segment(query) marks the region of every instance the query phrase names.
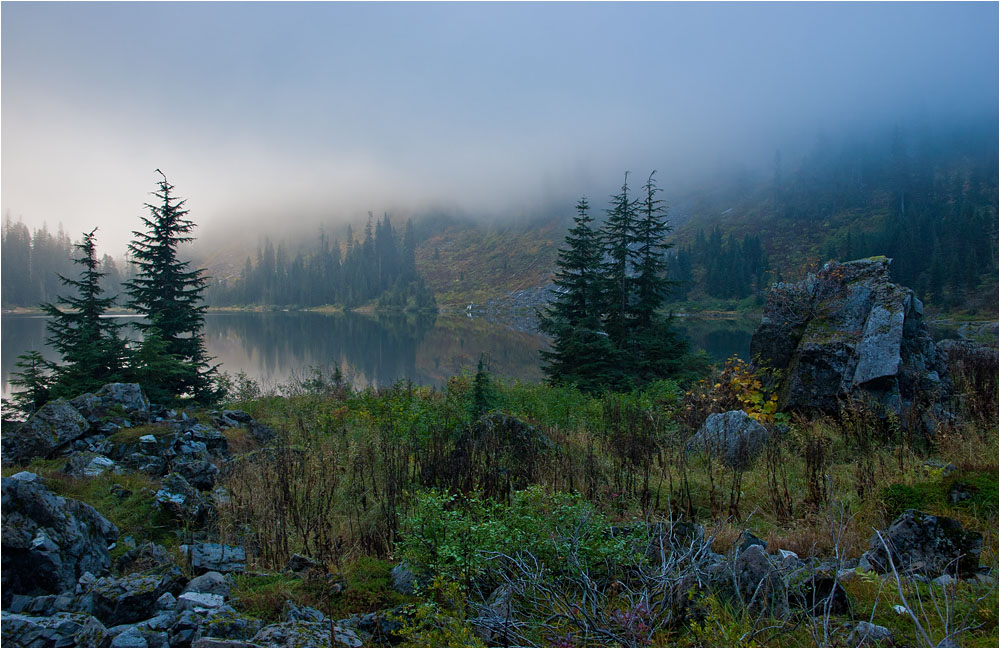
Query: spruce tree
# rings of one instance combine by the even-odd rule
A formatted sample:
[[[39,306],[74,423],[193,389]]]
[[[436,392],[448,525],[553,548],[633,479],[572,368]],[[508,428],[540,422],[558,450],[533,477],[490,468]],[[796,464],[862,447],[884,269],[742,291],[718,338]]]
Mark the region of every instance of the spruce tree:
[[[635,284],[637,300],[633,309],[636,329],[640,331],[648,329],[652,326],[655,313],[662,305],[670,290],[671,284],[666,275],[667,260],[666,252],[672,245],[666,241],[666,236],[671,230],[666,221],[666,208],[663,200],[657,198],[657,194],[661,191],[654,183],[655,170],[649,176],[643,188],[644,196],[641,203],[635,229],[637,263],[636,270]]]
[[[186,217],[188,212],[184,207],[185,202],[171,194],[174,188],[160,171],[162,177],[154,194],[159,204],[145,204],[151,216],[142,218],[146,231],[133,231],[135,239],[128,245],[136,271],[136,277],[125,285],[129,298],[127,306],[146,316],[148,321],[134,324],[146,338],[155,328],[158,339],[154,345],[173,358],[172,368],[182,367],[184,371],[172,371],[161,374],[149,373],[147,380],[156,384],[145,386],[149,390],[175,398],[187,394],[199,401],[207,402],[215,399],[217,394],[213,383],[217,368],[210,365],[202,334],[205,306],[201,297],[208,282],[202,269],[190,270],[190,262],[178,259],[178,246],[193,239],[189,235],[196,225]]]
[[[100,279],[106,275],[99,270],[95,241],[96,229],[84,234],[82,241],[74,246],[82,254],[72,261],[84,267],[76,281],[58,274],[60,283],[76,290],[77,295],[72,297],[56,297],[57,301],[68,306],[70,310],[64,311],[52,303],[43,303],[40,308],[52,318],[47,324],[48,344],[60,354],[61,362],[54,366],[54,379],[51,391],[52,396],[73,397],[81,393],[93,391],[108,383],[123,380],[125,348],[119,334],[120,325],[113,320],[101,317],[114,303],[114,297],[101,297],[104,292]]]
[[[577,214],[566,238],[566,247],[559,250],[556,263],[558,268],[554,278],[556,297],[539,317],[540,329],[552,338],[551,350],[542,352],[543,368],[550,380],[575,384],[582,389],[592,391],[604,384],[617,366],[615,348],[602,328],[600,299],[601,277],[599,270],[602,254],[600,234],[590,225],[594,221],[589,215],[589,203],[582,197],[576,206]]]
[[[11,386],[19,389],[12,391],[10,403],[4,400],[4,407],[10,406],[29,416],[33,414],[48,401],[51,387],[53,365],[44,359],[37,350],[32,350],[17,357],[15,365],[19,371],[13,372],[10,379]]]
[[[624,181],[619,193],[612,197],[612,205],[607,211],[607,217],[601,231],[606,259],[601,267],[604,278],[603,307],[605,330],[618,349],[627,349],[631,346],[630,339],[632,331],[632,308],[634,288],[632,275],[636,254],[632,247],[635,242],[635,231],[638,201],[629,195],[628,173],[626,172]]]

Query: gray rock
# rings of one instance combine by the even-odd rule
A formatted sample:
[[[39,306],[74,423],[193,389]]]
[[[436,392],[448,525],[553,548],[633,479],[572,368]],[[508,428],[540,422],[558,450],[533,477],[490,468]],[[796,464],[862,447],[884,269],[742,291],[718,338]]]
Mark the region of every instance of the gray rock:
[[[223,638],[209,637],[202,637],[192,643],[191,646],[197,648],[219,649],[224,648],[251,648],[262,647],[260,645],[249,642]]]
[[[298,606],[290,600],[286,599],[282,609],[281,618],[282,622],[322,622],[326,619],[322,612],[310,607],[304,606]]]
[[[264,625],[261,620],[239,613],[230,606],[222,606],[206,615],[199,630],[200,635],[204,638],[214,638],[243,641],[249,641],[259,632]]]
[[[146,542],[139,546],[122,554],[115,562],[115,567],[120,574],[146,571],[151,569],[170,566],[176,563],[173,555],[163,546],[152,542]]]
[[[132,471],[144,473],[151,476],[158,477],[164,475],[167,470],[167,460],[159,456],[136,452],[125,455],[120,460],[122,465]]]
[[[210,490],[214,488],[217,475],[219,472],[218,468],[212,463],[206,460],[186,460],[178,459],[173,462],[172,466],[173,470],[184,477],[192,486],[201,491]]]
[[[228,441],[221,432],[203,424],[195,424],[189,431],[192,441],[203,444],[207,452],[214,457],[222,457],[228,454]]]
[[[251,641],[257,644],[269,647],[298,647],[302,646],[323,647],[362,647],[361,639],[350,629],[333,625],[331,638],[331,625],[327,623],[307,622],[284,622],[277,624],[272,624],[261,629]]]
[[[13,463],[27,464],[35,457],[47,458],[56,454],[57,450],[89,434],[89,424],[83,416],[64,399],[57,399],[46,404],[21,425],[14,433],[3,437],[2,455],[5,464]]]
[[[156,603],[163,594],[178,590],[184,582],[184,575],[177,566],[170,566],[163,574],[135,573],[118,578],[108,577],[98,580],[92,590],[95,606],[95,615],[107,625],[133,624],[147,618],[156,608]]]
[[[148,647],[149,645],[140,630],[132,625],[114,637],[110,645],[112,648],[121,647]]]
[[[172,593],[168,592],[161,595],[156,601],[154,605],[154,610],[161,611],[171,611],[176,608],[177,600],[175,596]]]
[[[92,423],[99,422],[102,418],[111,417],[127,418],[131,422],[144,422],[149,420],[150,414],[150,403],[143,393],[139,384],[131,383],[113,383],[104,385],[94,394],[87,393],[74,398],[72,403],[86,419]]]
[[[820,272],[798,283],[777,285],[770,291],[761,324],[752,338],[750,352],[760,365],[783,372],[778,405],[783,410],[817,410],[832,414],[839,413],[842,401],[849,398],[875,405],[881,414],[899,416],[919,399],[930,398],[938,403],[931,409],[939,419],[947,416],[940,406],[948,391],[947,373],[922,317],[922,306],[911,290],[891,283],[889,272],[890,259],[879,257],[844,263],[829,262]]]
[[[736,558],[729,569],[729,577],[731,581],[731,592],[737,596],[735,600],[753,614],[757,614],[765,610],[774,617],[781,618],[788,614],[788,588],[778,569],[772,562],[761,546],[752,544]]]
[[[89,478],[98,476],[109,471],[113,473],[120,473],[121,471],[117,464],[108,457],[93,452],[85,451],[81,451],[73,454],[69,457],[64,472],[75,477],[85,477]]]
[[[768,439],[768,432],[760,423],[751,418],[742,409],[709,415],[699,431],[688,441],[686,448],[688,452],[701,452],[712,453],[721,457],[728,466],[742,470],[747,468],[754,458],[759,455]]]
[[[96,647],[107,646],[109,637],[106,628],[96,619],[89,615],[73,613],[58,613],[52,616],[44,617],[14,614],[4,611],[0,615],[0,644],[9,647]]]
[[[224,596],[212,593],[204,593],[192,591],[185,591],[177,599],[177,607],[180,611],[191,609],[198,611],[202,610],[206,611],[219,608],[224,605]]]
[[[307,570],[315,570],[321,568],[321,564],[317,561],[309,557],[296,553],[290,558],[286,567],[286,571],[298,573]]]
[[[26,595],[56,594],[72,590],[84,572],[102,574],[110,568],[109,546],[118,538],[118,529],[88,504],[54,495],[34,474],[22,474],[2,479],[2,585],[4,607],[15,593]]]
[[[418,582],[417,578],[409,568],[406,563],[400,563],[393,567],[391,571],[391,576],[394,590],[404,595],[414,595]]]
[[[191,545],[181,545],[181,551],[188,556],[192,569],[199,574],[212,571],[223,573],[243,571],[246,563],[246,554],[244,548],[237,546],[229,546],[216,543],[200,543]]]
[[[156,502],[167,514],[181,521],[195,523],[202,523],[210,513],[210,505],[203,499],[199,493],[184,477],[177,473],[172,473],[162,478],[160,488],[155,495]]]
[[[875,645],[890,646],[894,645],[894,635],[888,628],[870,623],[865,621],[859,621],[847,639],[847,646],[856,647],[866,647]]]
[[[181,612],[168,632],[169,646],[174,647],[179,647],[190,646],[201,637],[200,627],[203,624],[204,616],[200,613],[192,609]]]
[[[228,598],[231,591],[231,579],[215,571],[210,571],[191,580],[182,592],[191,592],[210,593],[220,595],[225,598]]]
[[[900,573],[931,575],[948,574],[963,577],[973,576],[977,573],[983,538],[981,533],[965,530],[959,521],[944,517],[939,517],[911,509],[903,512],[883,534],[886,543],[892,552],[892,562]],[[862,557],[876,572],[883,573],[890,571],[890,565],[884,548],[876,533],[871,539],[869,549]]]
[[[758,545],[766,550],[768,545],[767,542],[757,537],[751,532],[748,530],[744,530],[741,534],[737,541],[737,554],[741,553],[752,545]]]

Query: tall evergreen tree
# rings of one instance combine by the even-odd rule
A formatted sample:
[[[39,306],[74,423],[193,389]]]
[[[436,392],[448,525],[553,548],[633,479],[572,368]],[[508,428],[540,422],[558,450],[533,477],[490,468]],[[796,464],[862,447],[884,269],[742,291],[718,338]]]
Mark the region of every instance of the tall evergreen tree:
[[[10,384],[17,389],[13,390],[10,403],[4,400],[5,407],[10,406],[29,416],[33,414],[48,401],[51,387],[53,365],[44,359],[37,350],[33,350],[17,357],[15,365],[18,371],[11,373]]]
[[[54,381],[51,392],[53,396],[75,396],[83,392],[94,391],[106,383],[123,379],[125,348],[119,334],[120,326],[112,320],[100,317],[113,305],[114,297],[102,297],[101,278],[106,275],[98,269],[100,264],[96,255],[95,230],[83,234],[83,240],[74,246],[82,254],[72,261],[84,267],[76,281],[58,274],[60,283],[76,290],[77,296],[58,297],[57,301],[68,306],[70,310],[64,311],[52,303],[43,303],[40,308],[52,318],[47,324],[48,344],[60,354],[61,362],[54,367]]]
[[[619,193],[612,197],[612,205],[607,211],[607,218],[601,231],[606,259],[602,266],[605,285],[603,293],[604,301],[605,330],[617,348],[624,349],[628,347],[632,327],[631,312],[633,293],[633,283],[632,272],[636,255],[632,247],[635,240],[635,229],[638,201],[630,196],[628,184],[628,173],[626,172],[624,181]]]
[[[205,306],[201,298],[207,282],[202,269],[190,270],[190,262],[178,259],[178,246],[193,239],[189,235],[196,225],[186,217],[185,202],[172,195],[174,187],[163,177],[153,195],[159,200],[158,204],[146,204],[151,216],[142,218],[146,231],[133,231],[135,239],[128,245],[137,276],[125,285],[129,297],[128,306],[145,315],[149,321],[134,324],[144,335],[155,329],[163,344],[162,351],[185,366],[186,371],[166,373],[162,376],[151,376],[150,380],[158,381],[157,389],[175,398],[188,393],[198,401],[211,401],[217,397],[213,381],[217,369],[210,365],[202,334]]]
[[[589,203],[582,197],[576,206],[577,214],[566,238],[566,247],[559,250],[556,263],[558,268],[554,278],[556,297],[539,317],[540,329],[552,338],[552,349],[542,352],[543,368],[551,380],[575,384],[582,389],[592,391],[604,384],[617,365],[615,349],[603,329],[600,298],[601,276],[599,271],[602,254],[600,234],[590,225],[594,221],[589,215]]]
[[[639,216],[635,228],[637,263],[634,283],[637,299],[633,310],[635,315],[635,326],[640,331],[649,329],[652,325],[655,313],[662,305],[670,290],[671,284],[666,275],[667,262],[666,251],[672,246],[665,238],[671,230],[666,221],[666,207],[662,199],[657,198],[657,194],[662,190],[655,185],[653,170],[643,188],[643,196],[639,209]]]

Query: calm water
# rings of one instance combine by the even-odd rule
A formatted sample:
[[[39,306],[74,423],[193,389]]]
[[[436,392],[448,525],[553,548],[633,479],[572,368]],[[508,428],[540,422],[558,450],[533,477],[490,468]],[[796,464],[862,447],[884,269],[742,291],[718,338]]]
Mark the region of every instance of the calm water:
[[[262,313],[207,313],[205,321],[205,335],[208,352],[229,374],[243,371],[266,386],[277,386],[297,375],[304,375],[310,367],[339,367],[356,386],[390,384],[401,379],[410,379],[419,384],[440,386],[452,375],[474,370],[481,352],[486,354],[493,373],[534,382],[543,378],[538,365],[538,350],[546,344],[541,335],[514,330],[502,324],[458,316],[440,316],[436,318],[380,317],[357,314],[326,314],[306,312],[284,312]],[[706,350],[713,359],[723,360],[734,353],[746,356],[755,321],[676,319],[676,326],[698,347]],[[10,396],[9,378],[19,354],[39,348],[48,359],[56,356],[44,345],[46,320],[43,316],[4,314],[0,331],[3,396]],[[135,318],[123,316],[125,323]]]

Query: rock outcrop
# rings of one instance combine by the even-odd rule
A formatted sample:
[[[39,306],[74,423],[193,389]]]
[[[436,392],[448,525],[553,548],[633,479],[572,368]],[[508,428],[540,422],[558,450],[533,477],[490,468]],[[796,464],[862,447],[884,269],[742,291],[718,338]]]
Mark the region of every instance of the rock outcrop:
[[[891,551],[892,563],[888,561],[885,549],[877,533],[871,537],[869,551],[864,554],[862,560],[879,573],[889,572],[894,567],[900,574],[915,573],[932,578],[944,574],[968,577],[976,575],[983,541],[982,533],[965,530],[959,521],[945,517],[935,516],[912,509],[903,512],[881,536]]]
[[[729,467],[741,470],[746,469],[755,457],[759,455],[767,441],[769,436],[767,429],[740,409],[709,415],[696,434],[689,439],[686,447],[688,452],[703,452],[718,455]]]
[[[34,474],[22,472],[2,480],[2,579],[3,603],[6,608],[14,594],[28,595],[57,594],[73,588],[84,572],[100,575],[110,569],[109,546],[117,540],[119,530],[90,505],[56,495]]]
[[[783,410],[805,410],[837,414],[845,398],[864,401],[903,420],[915,404],[941,415],[939,403],[949,388],[936,347],[922,318],[923,306],[912,290],[890,282],[890,258],[878,257],[844,263],[831,262],[801,282],[775,285],[769,293],[761,324],[751,339],[751,355],[758,365],[778,370],[783,374],[778,406]]]
[[[2,452],[4,463],[15,463],[26,464],[36,457],[49,457],[57,450],[88,434],[90,426],[86,419],[65,399],[57,399],[46,404],[34,414],[11,435],[4,436]]]

